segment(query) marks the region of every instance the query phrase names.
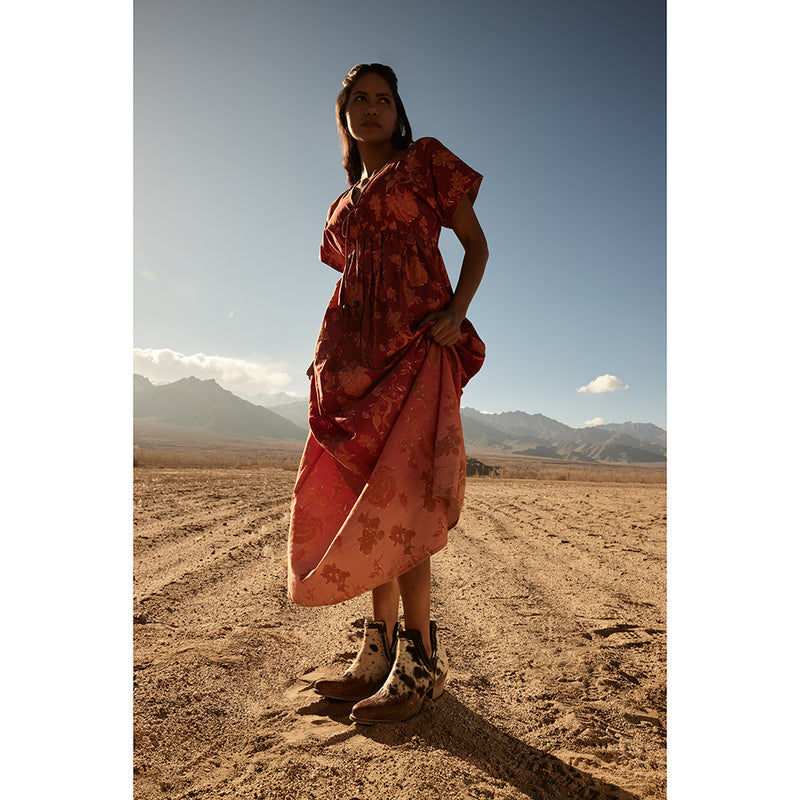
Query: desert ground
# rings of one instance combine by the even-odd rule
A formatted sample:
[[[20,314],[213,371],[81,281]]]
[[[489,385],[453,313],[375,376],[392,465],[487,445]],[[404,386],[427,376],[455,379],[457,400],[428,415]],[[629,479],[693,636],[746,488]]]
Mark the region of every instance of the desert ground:
[[[446,549],[433,557],[433,611],[452,665],[445,694],[410,721],[390,726],[365,727],[349,722],[349,705],[317,697],[310,685],[316,677],[343,669],[357,651],[360,631],[369,606],[366,596],[328,608],[298,608],[287,599],[285,545],[294,472],[287,468],[135,468],[134,472],[134,796],[137,800],[237,798],[280,800],[466,799],[666,798],[666,486],[661,483],[493,478],[468,478],[465,507]]]

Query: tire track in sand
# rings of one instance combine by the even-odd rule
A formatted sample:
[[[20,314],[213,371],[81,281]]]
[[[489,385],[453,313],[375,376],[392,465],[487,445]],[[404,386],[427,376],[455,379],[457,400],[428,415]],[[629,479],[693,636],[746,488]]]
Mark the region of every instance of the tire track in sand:
[[[136,605],[145,605],[168,590],[173,599],[197,586],[218,580],[226,574],[227,562],[245,557],[257,557],[265,546],[275,545],[284,537],[293,477],[291,473],[278,473],[279,481],[267,485],[258,471],[228,470],[227,480],[220,486],[215,481],[215,472],[206,470],[138,470],[134,490],[151,508],[149,513],[139,509],[134,520],[134,597]]]
[[[442,698],[408,723],[370,730],[352,724],[340,704],[321,700],[308,691],[315,672],[348,662],[357,647],[360,620],[368,610],[368,598],[326,608],[304,609],[287,602],[284,548],[293,475],[275,470],[148,471],[140,475],[139,490],[155,502],[141,506],[136,529],[149,523],[160,538],[138,550],[137,571],[147,571],[153,587],[141,607],[150,621],[135,626],[135,797],[139,800],[235,797],[276,798],[393,796],[417,800],[483,798],[497,800],[664,799],[660,710],[647,698],[659,681],[658,638],[626,648],[620,638],[640,630],[640,613],[657,615],[636,582],[614,583],[615,548],[643,548],[640,528],[660,512],[653,495],[623,488],[470,479],[464,513],[445,550],[434,557],[434,616],[441,620],[452,666],[451,681]],[[198,542],[183,528],[209,519],[219,519]],[[158,583],[159,565],[168,564],[180,583]],[[645,557],[632,554],[629,566],[640,570]],[[597,575],[591,573],[592,555],[597,556]],[[647,659],[650,678],[637,658]],[[629,527],[623,536],[617,516]]]
[[[606,776],[628,775],[632,783],[665,767],[665,653],[664,524],[643,538],[641,529],[620,523],[614,530],[602,513],[611,503],[623,518],[628,507],[640,504],[640,491],[593,485],[485,480],[469,484],[462,518],[433,569],[438,592],[445,600],[436,604],[435,614],[451,622],[447,641],[453,642],[453,689],[469,700],[470,707],[487,710],[503,702],[508,712],[501,726],[529,744],[557,752],[569,763]],[[663,524],[662,512],[653,515]],[[615,547],[604,545],[613,538]]]

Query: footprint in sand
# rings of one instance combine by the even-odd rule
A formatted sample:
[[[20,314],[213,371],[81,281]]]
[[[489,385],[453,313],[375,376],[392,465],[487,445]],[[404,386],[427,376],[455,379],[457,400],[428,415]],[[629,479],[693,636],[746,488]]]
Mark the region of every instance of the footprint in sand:
[[[615,626],[592,630],[593,635],[601,637],[605,640],[606,645],[614,647],[633,647],[640,646],[649,642],[652,638],[647,632],[641,629],[637,625],[621,624]]]
[[[321,669],[316,669],[302,676],[300,680],[289,686],[284,693],[286,703],[294,712],[292,729],[286,736],[287,740],[293,742],[303,742],[310,736],[316,739],[326,739],[344,734],[352,735],[356,732],[354,723],[349,718],[352,703],[330,700],[317,694],[313,688],[314,681],[330,674]]]

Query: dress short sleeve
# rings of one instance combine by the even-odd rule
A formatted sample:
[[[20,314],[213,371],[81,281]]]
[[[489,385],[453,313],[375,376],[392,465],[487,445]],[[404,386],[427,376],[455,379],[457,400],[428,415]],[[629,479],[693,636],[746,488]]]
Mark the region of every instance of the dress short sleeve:
[[[341,199],[342,195],[333,202],[329,209],[323,234],[319,257],[320,261],[340,272],[344,271],[346,260],[342,246],[330,227],[330,221],[334,211]]]
[[[452,219],[459,204],[466,194],[474,204],[483,177],[446,148],[442,143],[433,138],[427,138],[417,141],[422,150],[423,162],[427,168],[431,189],[431,193],[443,226],[452,228]]]

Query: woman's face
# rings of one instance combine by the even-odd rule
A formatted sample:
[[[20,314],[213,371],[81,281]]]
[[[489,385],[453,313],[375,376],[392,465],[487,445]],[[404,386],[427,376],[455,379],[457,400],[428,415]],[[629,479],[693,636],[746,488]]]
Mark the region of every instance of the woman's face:
[[[389,142],[398,125],[398,116],[391,88],[385,79],[374,73],[365,73],[353,84],[345,110],[348,131],[355,140],[367,144],[385,144]]]

